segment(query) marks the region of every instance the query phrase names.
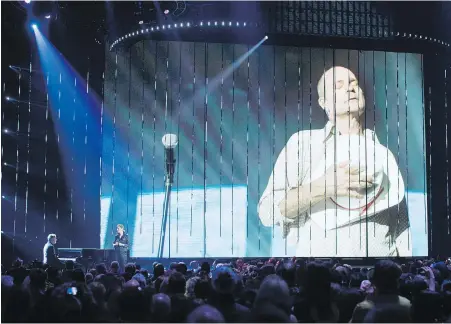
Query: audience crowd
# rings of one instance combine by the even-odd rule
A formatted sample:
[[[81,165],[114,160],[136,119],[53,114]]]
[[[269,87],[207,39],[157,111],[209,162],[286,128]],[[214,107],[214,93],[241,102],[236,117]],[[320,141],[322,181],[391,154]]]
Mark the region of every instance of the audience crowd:
[[[62,270],[35,263],[25,267],[19,258],[8,271],[2,267],[1,322],[187,322],[191,323],[256,322],[288,323],[295,322],[382,322],[451,322],[451,261],[419,260],[405,264],[398,264],[390,260],[381,260],[372,268],[353,268],[348,265],[331,262],[310,261],[293,258],[289,259],[271,259],[265,262],[258,260],[247,263],[240,259],[230,263],[199,263],[194,261],[188,266],[183,263],[172,263],[167,270],[161,263],[154,263],[152,271],[144,270],[137,264],[127,264],[122,272],[117,261],[107,267],[101,263],[86,272],[69,261]]]

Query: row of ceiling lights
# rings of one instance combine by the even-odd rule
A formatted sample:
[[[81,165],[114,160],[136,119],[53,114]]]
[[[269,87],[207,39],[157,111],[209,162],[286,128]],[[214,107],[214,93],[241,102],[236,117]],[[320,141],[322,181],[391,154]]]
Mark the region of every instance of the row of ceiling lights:
[[[190,27],[193,25],[188,22],[186,23],[178,23],[152,27],[138,30],[134,31],[136,32],[129,33],[115,40],[110,47],[110,51],[118,44],[123,41],[138,35],[147,34],[151,32],[170,29],[175,28],[181,28]],[[219,21],[221,22],[215,21],[201,21],[197,26],[203,27],[205,26],[210,27],[208,26],[233,27],[239,27],[241,26],[246,27],[248,23],[244,22],[240,23],[241,22],[223,21]]]
[[[397,32],[396,35],[393,31],[392,34],[392,35],[402,37],[404,37],[416,39],[425,40],[438,43],[439,44],[449,47],[450,47],[450,44],[439,39],[421,35],[408,33],[403,33]]]

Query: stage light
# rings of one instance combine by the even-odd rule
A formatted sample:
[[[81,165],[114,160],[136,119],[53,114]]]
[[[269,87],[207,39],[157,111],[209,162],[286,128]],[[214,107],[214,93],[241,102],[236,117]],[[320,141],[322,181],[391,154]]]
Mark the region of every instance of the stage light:
[[[51,15],[46,15],[45,17],[46,19],[50,19],[51,17]]]
[[[169,10],[167,8],[165,11],[164,9],[164,14],[167,15],[169,14]]]
[[[4,161],[3,165],[7,166],[7,163],[5,162]]]
[[[200,26],[203,26],[203,22],[200,22]]]
[[[210,26],[210,21],[208,21],[207,25]]]
[[[149,29],[146,29],[146,33],[150,32],[149,31]]]
[[[159,30],[159,26],[157,26],[156,29]]]
[[[6,199],[7,198],[3,195],[2,194],[2,199]],[[3,234],[3,231],[2,232]]]
[[[30,0],[24,0],[25,3],[28,4],[32,1]]]
[[[267,40],[268,38],[267,34],[264,39]]]
[[[7,134],[9,133],[9,130],[5,128],[3,131],[6,135]]]
[[[226,25],[225,24],[224,20],[223,22],[222,20],[222,26]]]
[[[190,23],[187,23],[187,27],[190,27]]]
[[[237,22],[236,25],[239,26],[239,22]]]
[[[163,24],[162,29],[165,29],[165,25],[164,26]]]
[[[32,23],[31,26],[33,29],[37,29],[37,24],[36,23]]]
[[[232,24],[232,22],[229,22],[229,26],[233,25]]]
[[[5,97],[6,101],[10,101],[11,99],[11,98],[7,96]]]
[[[214,25],[215,23],[215,26],[217,26],[217,22],[215,21]]]
[[[181,22],[180,27],[184,27],[183,22],[182,24]]]
[[[151,27],[151,31],[155,30],[153,29],[155,28]]]
[[[177,24],[174,24],[174,27],[177,28]]]
[[[144,23],[144,22],[142,20],[137,23],[140,25]]]
[[[168,25],[168,29],[172,28],[171,27],[171,25]]]
[[[244,22],[244,26],[246,26],[246,22]]]

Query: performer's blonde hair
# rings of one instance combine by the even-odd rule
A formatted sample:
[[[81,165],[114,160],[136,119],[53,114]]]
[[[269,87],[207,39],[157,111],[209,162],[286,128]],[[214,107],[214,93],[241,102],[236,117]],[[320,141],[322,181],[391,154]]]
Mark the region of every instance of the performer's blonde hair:
[[[118,228],[122,229],[120,230],[125,230],[125,229],[124,225],[120,224],[118,224],[117,227]]]

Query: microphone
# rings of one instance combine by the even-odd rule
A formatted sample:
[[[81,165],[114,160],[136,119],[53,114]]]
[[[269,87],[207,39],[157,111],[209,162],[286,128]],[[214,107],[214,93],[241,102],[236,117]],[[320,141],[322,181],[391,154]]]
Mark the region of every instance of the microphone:
[[[166,177],[167,175],[169,181],[172,183],[172,178],[175,171],[175,163],[176,161],[175,156],[174,149],[178,144],[178,139],[176,135],[174,134],[166,134],[162,137],[162,141],[164,148],[165,146],[165,155],[166,173]]]

